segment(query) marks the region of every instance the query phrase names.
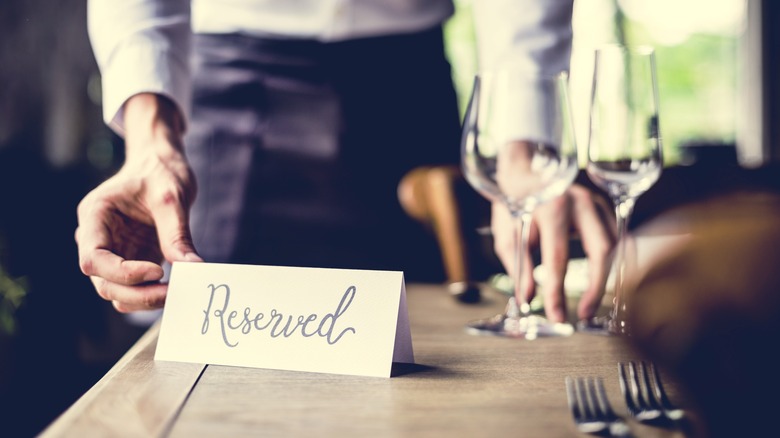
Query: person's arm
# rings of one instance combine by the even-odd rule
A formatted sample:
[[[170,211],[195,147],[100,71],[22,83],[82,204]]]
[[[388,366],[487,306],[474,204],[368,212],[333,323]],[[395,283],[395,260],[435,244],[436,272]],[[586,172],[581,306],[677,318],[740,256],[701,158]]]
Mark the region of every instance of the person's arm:
[[[534,213],[533,240],[541,247],[542,261],[547,273],[543,286],[546,316],[553,321],[564,321],[566,317],[564,282],[569,254],[570,233],[573,228],[581,237],[582,243],[589,260],[590,282],[580,301],[577,314],[580,319],[588,319],[597,311],[606,283],[611,253],[615,243],[614,219],[611,215],[611,210],[605,199],[575,184],[562,196],[539,206]],[[473,3],[477,39],[480,71],[510,66],[516,70],[551,75],[569,70],[571,53],[573,0],[492,0]],[[512,222],[505,205],[493,203],[491,220],[496,253],[509,273],[514,262],[514,238]],[[525,276],[527,282],[523,287],[529,299],[535,293],[532,276]],[[530,254],[526,254],[526,271],[531,271]]]
[[[569,70],[572,38],[572,23],[573,0],[492,0],[472,2],[477,42],[478,65],[480,70],[493,68],[503,62],[511,62],[515,69],[552,74]]]
[[[87,9],[88,31],[93,51],[101,73],[104,121],[122,136],[126,131],[124,105],[130,97],[140,93],[152,93],[164,96],[171,100],[183,116],[185,125],[189,112],[191,97],[191,86],[189,59],[191,39],[190,0],[89,0]]]
[[[167,286],[159,282],[163,276],[162,261],[201,261],[193,246],[189,228],[189,210],[197,193],[195,179],[185,157],[182,138],[186,122],[185,114],[189,104],[189,73],[186,60],[189,52],[189,3],[169,0],[157,2],[92,0],[89,4],[89,28],[94,50],[103,76],[105,120],[125,139],[126,159],[120,171],[86,195],[78,207],[78,228],[75,235],[79,252],[79,262],[82,272],[90,277],[99,295],[114,304],[117,310],[125,312],[162,307],[167,293]]]

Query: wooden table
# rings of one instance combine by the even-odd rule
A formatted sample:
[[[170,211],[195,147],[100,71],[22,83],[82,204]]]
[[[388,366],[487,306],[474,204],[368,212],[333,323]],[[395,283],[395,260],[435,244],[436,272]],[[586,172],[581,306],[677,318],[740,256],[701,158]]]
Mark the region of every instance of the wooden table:
[[[153,361],[159,327],[153,326],[94,387],[43,432],[43,437],[64,436],[227,436],[369,436],[373,437],[512,436],[545,437],[578,436],[567,405],[564,376],[603,376],[611,402],[618,414],[626,414],[617,379],[617,361],[637,359],[623,338],[578,334],[565,338],[550,338],[531,341],[469,335],[463,330],[466,321],[494,314],[503,308],[507,298],[490,292],[480,305],[468,305],[455,302],[441,285],[408,285],[408,302],[416,365],[397,368],[390,379]],[[676,432],[629,423],[637,436],[683,436]],[[670,382],[671,395],[674,399],[674,382]]]

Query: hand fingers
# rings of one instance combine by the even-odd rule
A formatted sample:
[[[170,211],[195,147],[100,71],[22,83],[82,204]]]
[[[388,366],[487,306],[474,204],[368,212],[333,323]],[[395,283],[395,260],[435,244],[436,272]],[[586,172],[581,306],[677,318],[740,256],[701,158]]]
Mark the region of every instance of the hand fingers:
[[[162,267],[154,263],[147,261],[126,260],[111,251],[112,246],[109,228],[109,223],[115,219],[107,206],[99,207],[87,206],[79,205],[78,215],[80,224],[75,234],[79,255],[79,263],[81,270],[85,275],[102,277],[112,282],[130,285],[162,279],[163,273]]]
[[[156,226],[162,252],[166,260],[171,262],[178,261],[203,261],[196,253],[192,240],[189,225],[188,206],[186,206],[181,195],[174,189],[164,191],[159,198],[161,200],[151,207],[151,214]]]
[[[541,261],[545,271],[544,281],[542,286],[546,313],[547,318],[554,322],[562,322],[566,320],[566,306],[564,288],[564,280],[569,256],[570,202],[565,194],[538,207],[535,217],[538,225],[541,250]]]
[[[155,283],[141,285],[131,286],[110,282],[103,278],[92,276],[90,278],[98,294],[104,299],[112,302],[115,308],[119,311],[124,313],[143,310],[150,310],[163,307],[167,293],[167,284]]]
[[[611,264],[611,254],[616,241],[616,231],[615,220],[607,201],[579,186],[573,186],[570,190],[573,212],[572,217],[574,227],[578,230],[581,237],[583,248],[588,258],[589,272],[589,285],[583,294],[578,307],[578,318],[585,319],[592,317],[600,306]]]
[[[80,266],[83,273],[89,276],[97,276],[118,284],[131,285],[160,280],[163,276],[163,270],[161,266],[151,262],[136,260],[126,260],[106,249],[94,249],[93,251],[85,250],[83,255],[80,255]]]

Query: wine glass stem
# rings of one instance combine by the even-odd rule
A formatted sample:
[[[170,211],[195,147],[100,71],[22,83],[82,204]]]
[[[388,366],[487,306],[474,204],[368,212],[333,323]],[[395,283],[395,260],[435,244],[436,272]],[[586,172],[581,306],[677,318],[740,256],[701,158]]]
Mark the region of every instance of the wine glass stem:
[[[523,275],[528,275],[524,268],[526,263],[527,247],[530,234],[532,215],[530,212],[522,211],[514,215],[515,225],[514,248],[514,269],[512,273],[513,276],[514,294],[515,299],[520,315],[525,315],[530,313],[530,306],[526,298],[526,292],[525,290],[526,280]]]
[[[635,199],[630,197],[615,199],[615,207],[617,226],[617,250],[614,265],[614,298],[612,314],[612,319],[618,330],[622,331],[626,330],[625,315],[627,309],[626,305],[625,288],[626,251],[627,231],[629,222],[635,203]]]

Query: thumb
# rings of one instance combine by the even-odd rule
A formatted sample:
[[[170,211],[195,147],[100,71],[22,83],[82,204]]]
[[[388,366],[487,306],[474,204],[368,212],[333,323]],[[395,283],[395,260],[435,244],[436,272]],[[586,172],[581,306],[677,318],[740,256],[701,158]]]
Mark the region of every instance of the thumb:
[[[161,250],[165,259],[170,262],[180,261],[197,262],[201,262],[204,260],[197,253],[193,244],[189,224],[189,216],[183,205],[178,203],[168,203],[152,210],[152,217],[156,226]]]

